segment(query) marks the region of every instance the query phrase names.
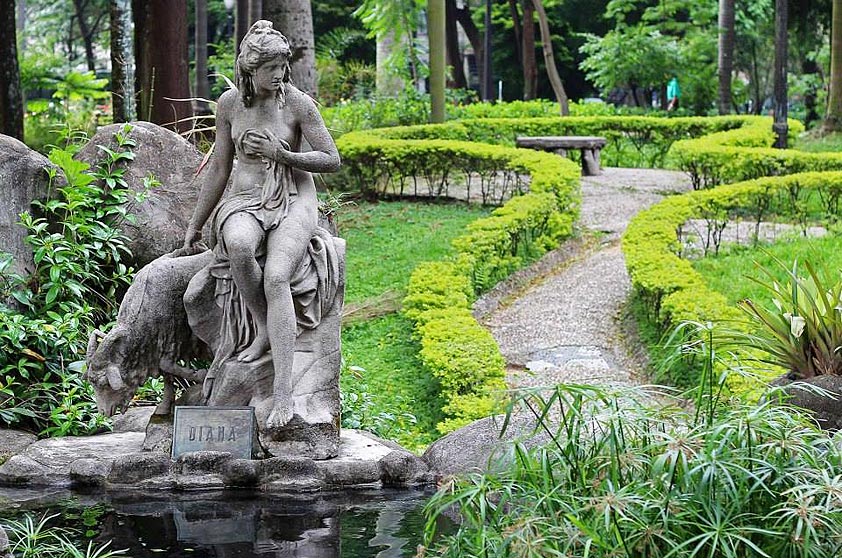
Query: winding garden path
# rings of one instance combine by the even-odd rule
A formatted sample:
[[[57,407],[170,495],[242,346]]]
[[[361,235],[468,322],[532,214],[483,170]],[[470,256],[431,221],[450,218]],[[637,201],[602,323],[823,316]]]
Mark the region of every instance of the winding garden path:
[[[475,305],[475,314],[493,334],[508,364],[508,383],[518,387],[546,385],[565,382],[633,384],[643,380],[644,358],[633,323],[624,316],[625,302],[631,289],[620,246],[620,237],[633,215],[671,193],[691,190],[689,179],[682,172],[642,169],[623,169],[607,168],[601,176],[582,177],[582,202],[580,226],[585,229],[584,240],[571,241],[492,291]]]

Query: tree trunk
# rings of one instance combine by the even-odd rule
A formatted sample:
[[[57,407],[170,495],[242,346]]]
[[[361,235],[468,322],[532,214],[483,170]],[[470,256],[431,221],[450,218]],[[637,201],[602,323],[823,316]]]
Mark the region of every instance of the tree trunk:
[[[25,50],[25,38],[26,16],[26,0],[17,0],[17,29],[18,35],[21,39],[20,50],[22,54]]]
[[[251,24],[263,18],[263,0],[249,0],[249,20]]]
[[[20,84],[20,75],[17,55],[16,32],[16,19],[15,2],[11,0],[0,1],[0,133],[16,138],[22,141],[24,137],[23,118],[23,102]]]
[[[486,7],[484,21],[483,46],[483,52],[481,78],[481,91],[482,99],[486,101],[492,101],[494,98],[494,91],[492,61],[492,45],[491,34],[492,30],[491,5],[491,0],[485,0]]]
[[[831,61],[829,94],[827,111],[823,127],[826,132],[837,132],[842,130],[842,0],[833,0],[832,9],[831,48]]]
[[[130,0],[110,0],[111,70],[112,106],[113,122],[123,122],[130,122],[136,119],[134,60],[132,28],[132,12]]]
[[[263,11],[265,19],[272,21],[275,28],[285,35],[289,39],[292,50],[291,73],[293,82],[298,88],[314,97],[317,97],[317,78],[315,66],[314,33],[311,6],[309,1],[301,0],[264,0]]]
[[[464,89],[467,88],[467,80],[464,72],[464,68],[459,48],[455,0],[445,0],[445,12],[447,64],[452,68],[452,80],[448,83],[448,87]]]
[[[84,7],[81,0],[73,0],[74,7],[78,24],[86,55],[86,61],[89,71],[95,72],[95,58],[93,50],[93,34],[94,30],[89,27],[85,15]]]
[[[518,0],[508,0],[510,15],[513,25],[514,41],[516,58],[521,64],[523,63],[522,42],[522,32],[521,21],[518,9]]]
[[[237,56],[239,53],[240,44],[243,38],[250,27],[249,0],[236,0],[235,11],[235,52]]]
[[[556,67],[554,57],[552,45],[552,37],[550,31],[546,14],[541,0],[532,0],[533,4],[538,16],[539,26],[543,48],[545,63],[549,79],[560,107],[560,111],[561,115],[565,116],[569,115],[569,110],[568,99],[561,79]]]
[[[535,11],[533,6],[531,0],[523,0],[522,49],[523,56],[524,100],[531,100],[537,98],[538,72],[535,50],[535,28],[534,15]]]
[[[720,115],[729,114],[731,110],[731,83],[733,67],[733,58],[735,39],[735,0],[719,0],[719,7],[718,24],[719,28],[718,51],[718,110]]]
[[[139,117],[160,125],[165,125],[179,132],[189,130],[191,126],[192,107],[190,101],[184,101],[190,97],[188,64],[187,7],[186,0],[135,0],[132,7],[135,19],[136,43],[137,78],[140,103]]]
[[[208,76],[208,21],[207,0],[195,0],[195,80],[196,78],[194,96],[200,99],[208,99],[210,95],[210,88]],[[201,100],[196,100],[196,106],[197,112],[204,113],[208,110],[207,103]]]
[[[783,149],[787,148],[787,139],[788,129],[787,118],[788,114],[787,83],[788,31],[788,0],[776,0],[775,11],[775,50],[774,83],[774,94],[775,100],[773,129],[777,137],[774,146]]]
[[[445,54],[446,50],[445,31],[445,0],[428,0],[427,5],[429,56],[431,107],[431,123],[443,123],[445,119]]]

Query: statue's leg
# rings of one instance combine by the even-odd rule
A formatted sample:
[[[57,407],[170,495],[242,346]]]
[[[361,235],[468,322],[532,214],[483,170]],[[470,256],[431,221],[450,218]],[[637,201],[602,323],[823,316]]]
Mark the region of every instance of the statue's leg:
[[[270,346],[266,325],[267,306],[263,286],[263,272],[256,259],[256,253],[265,234],[261,225],[252,215],[243,212],[232,215],[225,222],[222,229],[222,236],[229,259],[233,279],[255,321],[257,330],[255,338],[237,357],[238,361],[247,362],[254,361],[268,351]]]
[[[267,326],[272,351],[274,370],[273,394],[274,398],[273,410],[266,423],[270,429],[282,427],[291,419],[293,414],[291,381],[296,335],[296,320],[290,286],[291,279],[305,252],[314,231],[317,217],[313,211],[302,204],[290,210],[290,214],[280,227],[269,234],[267,241],[267,259],[264,271],[264,287],[268,303]]]

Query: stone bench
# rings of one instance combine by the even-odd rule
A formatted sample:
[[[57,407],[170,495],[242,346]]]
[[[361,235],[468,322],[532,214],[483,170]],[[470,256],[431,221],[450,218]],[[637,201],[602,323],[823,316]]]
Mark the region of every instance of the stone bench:
[[[606,139],[602,137],[590,136],[539,136],[535,137],[519,136],[516,140],[517,147],[529,148],[553,152],[567,158],[567,151],[571,149],[581,149],[582,171],[583,176],[592,176],[601,174],[600,161],[600,149],[606,145]]]

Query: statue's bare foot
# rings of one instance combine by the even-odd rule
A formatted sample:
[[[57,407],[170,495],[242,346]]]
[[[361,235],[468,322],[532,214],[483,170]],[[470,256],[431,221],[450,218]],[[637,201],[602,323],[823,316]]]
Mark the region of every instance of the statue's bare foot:
[[[278,429],[283,427],[292,419],[293,413],[291,405],[284,405],[276,404],[274,407],[267,420],[267,428],[270,430]]]
[[[251,362],[256,360],[268,352],[270,347],[268,338],[269,337],[263,334],[258,334],[251,344],[247,347],[236,357],[239,362]]]

